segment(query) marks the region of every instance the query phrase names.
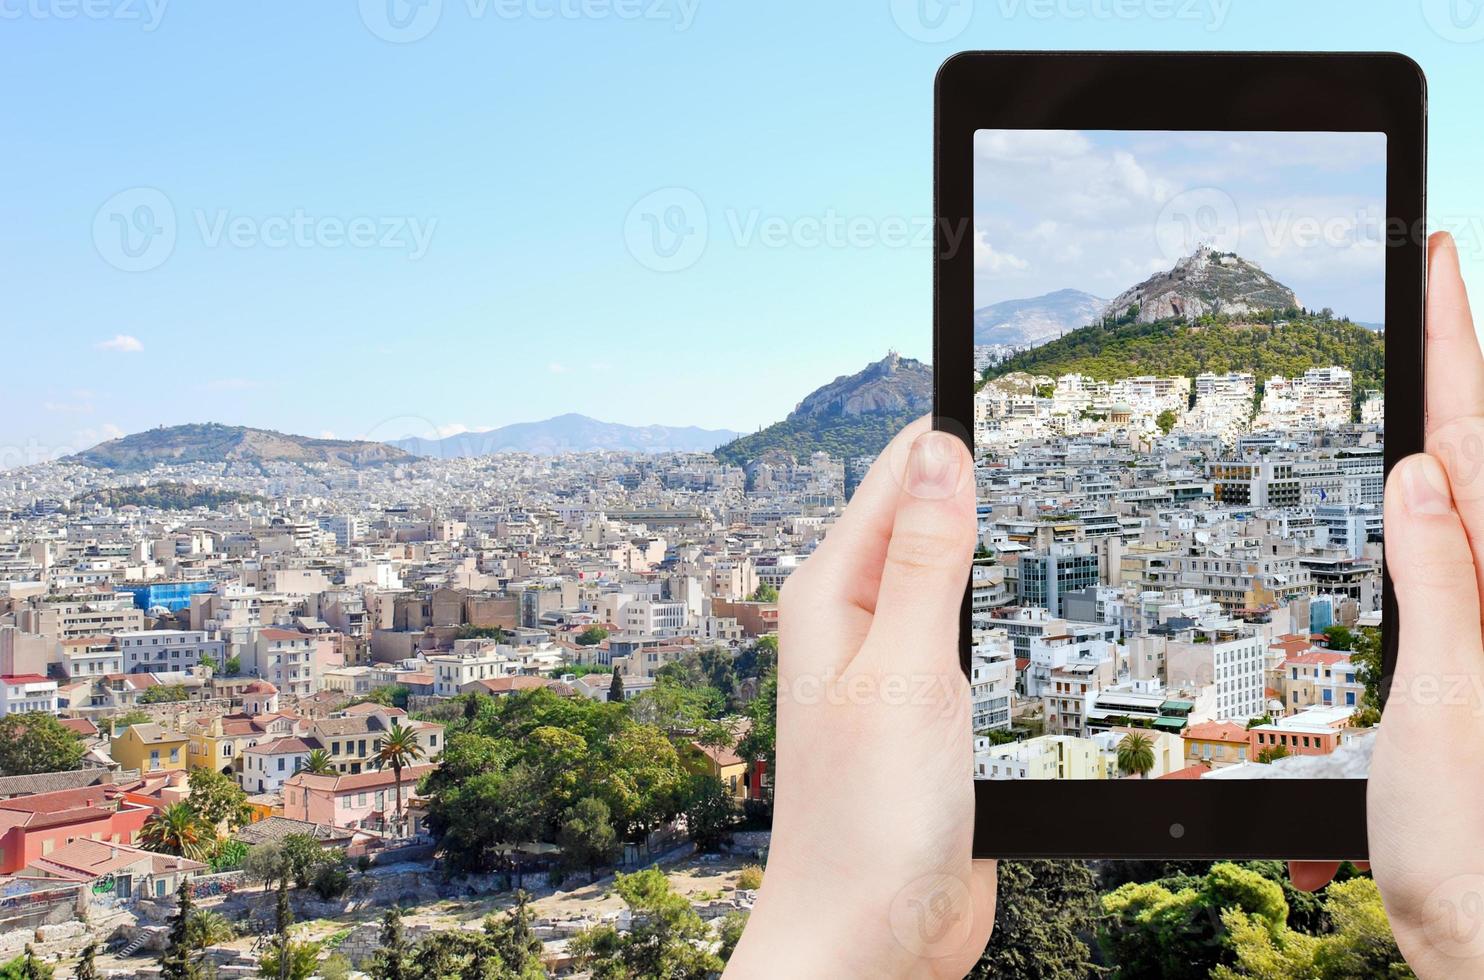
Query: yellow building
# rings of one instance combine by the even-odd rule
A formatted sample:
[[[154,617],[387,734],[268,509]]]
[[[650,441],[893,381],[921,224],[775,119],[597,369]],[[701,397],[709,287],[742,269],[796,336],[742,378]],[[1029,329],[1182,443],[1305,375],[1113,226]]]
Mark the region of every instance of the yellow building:
[[[112,739],[110,749],[111,757],[125,769],[136,769],[143,773],[187,769],[189,737],[183,733],[164,729],[159,724],[132,724]]]
[[[1192,725],[1183,734],[1188,764],[1202,763],[1216,768],[1248,762],[1251,736],[1244,725],[1227,721],[1211,721]]]
[[[747,763],[729,748],[718,748],[692,743],[692,751],[688,756],[688,767],[693,772],[710,774],[720,780],[734,799],[740,801],[748,799],[750,795]]]

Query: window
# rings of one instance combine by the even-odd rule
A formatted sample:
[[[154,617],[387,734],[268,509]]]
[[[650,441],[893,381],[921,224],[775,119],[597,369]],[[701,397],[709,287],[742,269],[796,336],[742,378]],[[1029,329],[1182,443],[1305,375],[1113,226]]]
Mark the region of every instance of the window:
[[[278,771],[283,772],[286,768],[286,761],[283,757],[279,757],[277,761],[277,765]]]

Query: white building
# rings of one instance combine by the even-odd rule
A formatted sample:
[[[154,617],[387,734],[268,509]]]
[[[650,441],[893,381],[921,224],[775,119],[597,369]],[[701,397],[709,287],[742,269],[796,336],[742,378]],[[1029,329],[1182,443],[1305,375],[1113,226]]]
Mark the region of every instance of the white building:
[[[0,675],[0,717],[13,713],[41,712],[53,715],[57,715],[57,682],[36,674]]]
[[[158,630],[119,633],[113,636],[123,657],[123,671],[127,673],[148,672],[182,672],[199,666],[202,656],[209,656],[219,669],[225,660],[225,642],[219,639],[213,639],[204,631]]]

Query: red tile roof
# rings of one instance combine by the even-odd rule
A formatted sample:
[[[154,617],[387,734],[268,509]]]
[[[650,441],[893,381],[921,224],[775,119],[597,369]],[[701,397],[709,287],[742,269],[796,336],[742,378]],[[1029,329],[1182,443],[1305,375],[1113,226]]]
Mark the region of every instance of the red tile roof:
[[[1211,721],[1192,725],[1185,731],[1184,736],[1187,740],[1215,741],[1247,744],[1250,740],[1245,726],[1232,722]]]
[[[1158,779],[1178,780],[1199,779],[1211,769],[1203,764],[1197,764],[1156,777]]]

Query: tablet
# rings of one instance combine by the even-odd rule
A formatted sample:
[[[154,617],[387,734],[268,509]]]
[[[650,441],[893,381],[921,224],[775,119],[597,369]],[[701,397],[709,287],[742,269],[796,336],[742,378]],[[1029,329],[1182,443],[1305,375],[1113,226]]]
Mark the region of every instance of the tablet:
[[[1425,80],[1414,62],[1395,54],[1032,53],[972,52],[951,57],[937,76],[935,124],[935,416],[938,427],[964,437],[976,455],[980,543],[962,613],[961,656],[973,697],[976,857],[1364,859],[1366,772],[1394,653],[1396,613],[1382,564],[1382,489],[1390,465],[1422,447]]]

